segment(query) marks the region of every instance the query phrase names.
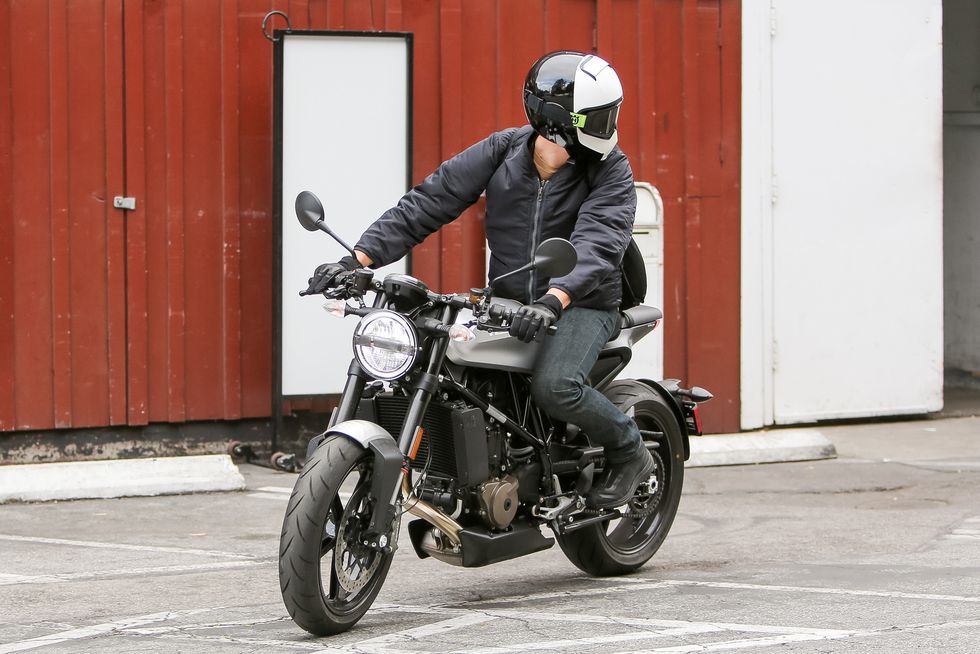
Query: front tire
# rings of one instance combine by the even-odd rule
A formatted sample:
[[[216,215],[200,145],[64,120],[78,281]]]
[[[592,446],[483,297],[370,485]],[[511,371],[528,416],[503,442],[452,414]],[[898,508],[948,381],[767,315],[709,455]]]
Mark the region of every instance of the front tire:
[[[620,410],[632,416],[641,430],[662,433],[657,439],[658,448],[652,451],[657,467],[649,481],[642,484],[625,508],[629,515],[558,536],[559,544],[568,558],[576,567],[593,576],[610,576],[630,573],[642,566],[656,553],[669,532],[680,501],[684,471],[683,436],[673,410],[659,393],[643,383],[633,380],[624,380],[611,383],[603,392]]]
[[[279,576],[283,601],[290,615],[299,626],[318,637],[344,632],[354,625],[370,607],[381,588],[390,566],[394,553],[365,547],[359,533],[371,516],[370,485],[373,457],[358,444],[344,437],[334,437],[325,441],[317,448],[297,480],[288,504],[281,535],[279,558]]]

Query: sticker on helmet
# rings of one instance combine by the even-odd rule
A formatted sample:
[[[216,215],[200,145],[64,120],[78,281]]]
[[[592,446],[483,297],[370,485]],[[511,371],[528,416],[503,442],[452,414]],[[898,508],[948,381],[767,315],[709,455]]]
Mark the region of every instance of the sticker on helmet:
[[[572,121],[572,126],[579,128],[584,128],[586,123],[586,115],[572,112],[570,114]]]

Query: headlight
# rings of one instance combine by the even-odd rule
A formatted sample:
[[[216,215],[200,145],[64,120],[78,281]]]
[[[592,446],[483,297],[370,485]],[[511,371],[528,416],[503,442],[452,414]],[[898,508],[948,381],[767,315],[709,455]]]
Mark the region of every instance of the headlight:
[[[394,380],[407,373],[412,367],[417,356],[418,338],[414,325],[402,315],[391,311],[384,310],[371,313],[362,319],[355,330],[353,338],[353,347],[356,360],[372,376],[381,380]]]

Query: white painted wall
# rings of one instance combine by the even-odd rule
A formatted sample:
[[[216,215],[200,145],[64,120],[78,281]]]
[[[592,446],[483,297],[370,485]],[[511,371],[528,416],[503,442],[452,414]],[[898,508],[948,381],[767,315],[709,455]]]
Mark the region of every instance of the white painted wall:
[[[945,177],[944,212],[945,271],[944,275],[945,301],[945,359],[947,368],[967,372],[980,379],[980,59],[980,4],[974,0],[947,0],[944,4],[944,159]]]
[[[818,3],[749,0],[743,4],[743,119],[742,350],[743,428],[826,419],[934,411],[942,407],[942,207],[941,0],[828,0]]]

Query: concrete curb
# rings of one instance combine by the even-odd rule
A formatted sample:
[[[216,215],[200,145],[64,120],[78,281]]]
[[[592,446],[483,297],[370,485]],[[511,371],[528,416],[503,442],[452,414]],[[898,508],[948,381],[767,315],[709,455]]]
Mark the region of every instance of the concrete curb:
[[[39,501],[149,496],[198,492],[241,490],[245,488],[245,480],[228,455],[193,456],[55,463],[0,466],[0,504],[12,501]]]
[[[822,434],[820,430],[810,429],[783,429],[740,434],[713,435],[696,438],[691,438],[691,456],[684,467],[701,467],[786,462],[836,458],[837,454],[833,443]]]

